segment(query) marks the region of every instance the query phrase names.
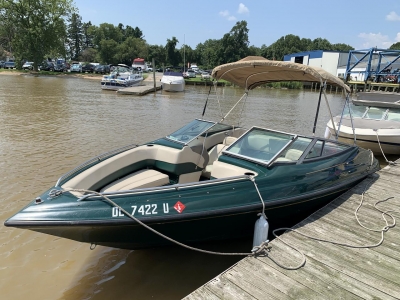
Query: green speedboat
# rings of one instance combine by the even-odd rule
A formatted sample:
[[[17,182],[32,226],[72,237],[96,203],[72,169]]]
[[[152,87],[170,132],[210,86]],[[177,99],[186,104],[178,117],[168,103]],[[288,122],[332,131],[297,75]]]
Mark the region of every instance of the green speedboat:
[[[5,222],[5,226],[17,227],[93,244],[121,248],[133,249],[158,246],[172,243],[166,237],[185,243],[242,237],[253,234],[254,224],[263,208],[271,227],[284,226],[302,215],[313,212],[379,169],[379,165],[371,152],[354,145],[345,144],[313,136],[309,137],[258,127],[247,129],[230,125],[225,122],[226,116],[218,122],[196,119],[170,135],[142,145],[133,145],[101,155],[83,164],[61,177],[55,185]],[[236,63],[219,66],[212,71],[215,79],[225,78],[245,88],[245,94],[252,88],[269,81],[272,72],[280,80],[322,81],[348,88],[340,80],[317,69],[297,64],[279,62],[282,66],[262,58],[249,57]]]

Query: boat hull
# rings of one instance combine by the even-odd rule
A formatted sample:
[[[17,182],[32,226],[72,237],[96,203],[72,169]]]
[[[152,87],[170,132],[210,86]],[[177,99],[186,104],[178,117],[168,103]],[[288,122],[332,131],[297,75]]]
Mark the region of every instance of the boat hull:
[[[101,88],[104,90],[112,90],[116,91],[121,89],[129,87],[138,86],[141,84],[142,80],[129,81],[122,83],[118,83],[120,82],[109,80],[111,81],[101,81]]]
[[[376,155],[382,155],[382,150],[385,155],[387,154],[392,155],[400,155],[400,128],[386,129],[379,129],[378,134],[372,129],[365,128],[363,129],[359,128],[355,128],[356,140],[356,144],[361,147],[365,149],[369,149]],[[338,141],[349,144],[354,144],[354,136],[352,128],[344,125],[341,125],[339,134]],[[330,136],[334,137],[335,135],[334,129],[332,127],[331,122],[328,122],[327,128]]]
[[[172,92],[183,92],[185,88],[185,81],[183,77],[181,76],[175,76],[163,75],[163,77],[161,79],[161,83],[163,91]]]
[[[121,218],[116,219],[100,220],[52,221],[8,220],[4,225],[22,228],[82,242],[110,247],[128,249],[137,249],[169,245],[173,243],[158,235],[119,212]],[[147,225],[161,233],[179,242],[189,244],[200,242],[248,237],[253,234],[254,226],[261,209],[261,203],[245,207],[210,211],[203,213],[156,218],[141,220]],[[292,226],[303,219],[316,210],[322,207],[357,183],[362,180],[363,176],[343,184],[318,192],[310,194],[306,196],[284,199],[273,204],[266,204],[266,213],[271,229]]]

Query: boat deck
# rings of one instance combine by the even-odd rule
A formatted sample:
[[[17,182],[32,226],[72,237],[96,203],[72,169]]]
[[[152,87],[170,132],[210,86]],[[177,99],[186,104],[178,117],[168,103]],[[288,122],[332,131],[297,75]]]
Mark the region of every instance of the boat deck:
[[[218,276],[188,295],[185,299],[336,299],[400,299],[400,231],[397,225],[385,233],[383,242],[379,247],[359,249],[340,246],[313,240],[294,232],[288,231],[281,236],[285,241],[299,250],[306,256],[306,264],[298,270],[287,270],[280,267],[267,257],[246,257]],[[364,190],[363,204],[357,213],[361,224],[369,228],[380,230],[386,225],[381,213],[373,207],[376,202],[389,199],[376,205],[380,210],[389,211],[396,218],[400,219],[400,159],[395,166],[388,166],[377,172],[294,227],[299,232],[323,239],[354,245],[375,245],[381,240],[381,233],[369,231],[361,227],[355,219],[355,212],[360,203]],[[268,256],[285,266],[297,266],[302,260],[300,254],[276,239],[268,244],[271,248]],[[387,216],[388,223],[392,224],[393,220]]]

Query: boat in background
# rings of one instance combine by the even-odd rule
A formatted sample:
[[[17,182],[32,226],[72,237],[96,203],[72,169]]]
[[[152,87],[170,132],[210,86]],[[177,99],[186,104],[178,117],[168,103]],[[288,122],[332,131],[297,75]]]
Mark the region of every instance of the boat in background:
[[[134,69],[136,69],[143,72],[147,72],[148,70],[148,66],[144,59],[142,58],[136,58],[133,60],[132,67]]]
[[[134,69],[124,64],[118,64],[116,65],[111,65],[110,67],[112,71],[109,75],[103,75],[101,82],[101,88],[105,90],[118,90],[122,88],[125,88],[140,85],[144,78],[141,70]]]
[[[330,138],[332,137],[344,143],[353,144],[355,143],[361,147],[372,150],[375,155],[384,155],[388,154],[395,155],[400,155],[400,94],[396,93],[376,92],[359,92],[356,99],[352,99],[352,103],[347,103],[347,111],[345,106],[341,115],[335,117],[333,120],[335,127],[332,124],[332,120],[328,121],[325,137]]]
[[[203,119],[207,105],[205,105],[201,119],[197,119],[168,135],[141,145],[131,145],[99,156],[85,163],[62,176],[53,187],[43,193],[5,222],[5,226],[22,228],[83,242],[119,248],[136,249],[171,244],[171,240],[191,244],[197,242],[235,238],[253,235],[254,223],[262,217],[267,217],[271,228],[284,227],[320,208],[379,169],[379,163],[368,150],[314,136],[305,136],[254,126],[248,129],[240,127],[236,118],[226,123],[230,114],[235,108],[240,111],[243,107],[239,103],[248,96],[252,89],[271,81],[323,81],[338,85],[349,92],[349,88],[341,80],[322,70],[300,64],[288,62],[269,61],[262,57],[249,57],[237,62],[216,67],[211,75],[215,78],[227,80],[242,88],[245,93],[220,120],[210,121]]]
[[[183,72],[166,71],[163,75],[161,79],[162,90],[164,91],[173,92],[180,92],[184,91],[185,85],[185,80],[182,73]]]
[[[398,93],[375,91],[369,92],[358,92],[356,98],[352,100],[353,104],[358,105],[389,108],[400,108],[400,94]]]

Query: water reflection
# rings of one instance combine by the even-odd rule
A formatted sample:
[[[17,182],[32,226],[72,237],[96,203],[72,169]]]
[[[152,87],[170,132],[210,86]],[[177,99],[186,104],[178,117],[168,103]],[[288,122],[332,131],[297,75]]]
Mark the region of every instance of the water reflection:
[[[3,224],[4,220],[19,210],[37,195],[52,186],[60,176],[87,159],[104,152],[132,143],[142,143],[167,135],[195,118],[200,118],[207,96],[209,100],[204,119],[217,120],[242,96],[243,90],[232,88],[218,88],[218,96],[209,92],[209,87],[187,86],[185,93],[170,94],[161,92],[140,97],[118,95],[114,92],[100,90],[99,80],[1,75],[0,80],[0,210],[0,290],[4,299],[108,299],[116,297],[120,299],[176,299],[184,296],[223,271],[237,261],[240,257],[221,257],[198,253],[176,247],[135,251],[131,251],[99,247],[90,252],[89,245],[24,230],[5,228]],[[241,115],[244,126],[256,125],[294,133],[311,134],[318,94],[305,91],[273,90],[258,89],[250,93],[250,97],[229,116],[238,123]],[[248,252],[251,246],[251,238],[246,240],[222,242],[200,245],[209,250],[232,252]],[[328,98],[334,114],[339,113],[344,101],[340,94],[329,94]],[[317,127],[317,135],[323,135],[329,117],[325,106],[321,105],[320,120]]]

